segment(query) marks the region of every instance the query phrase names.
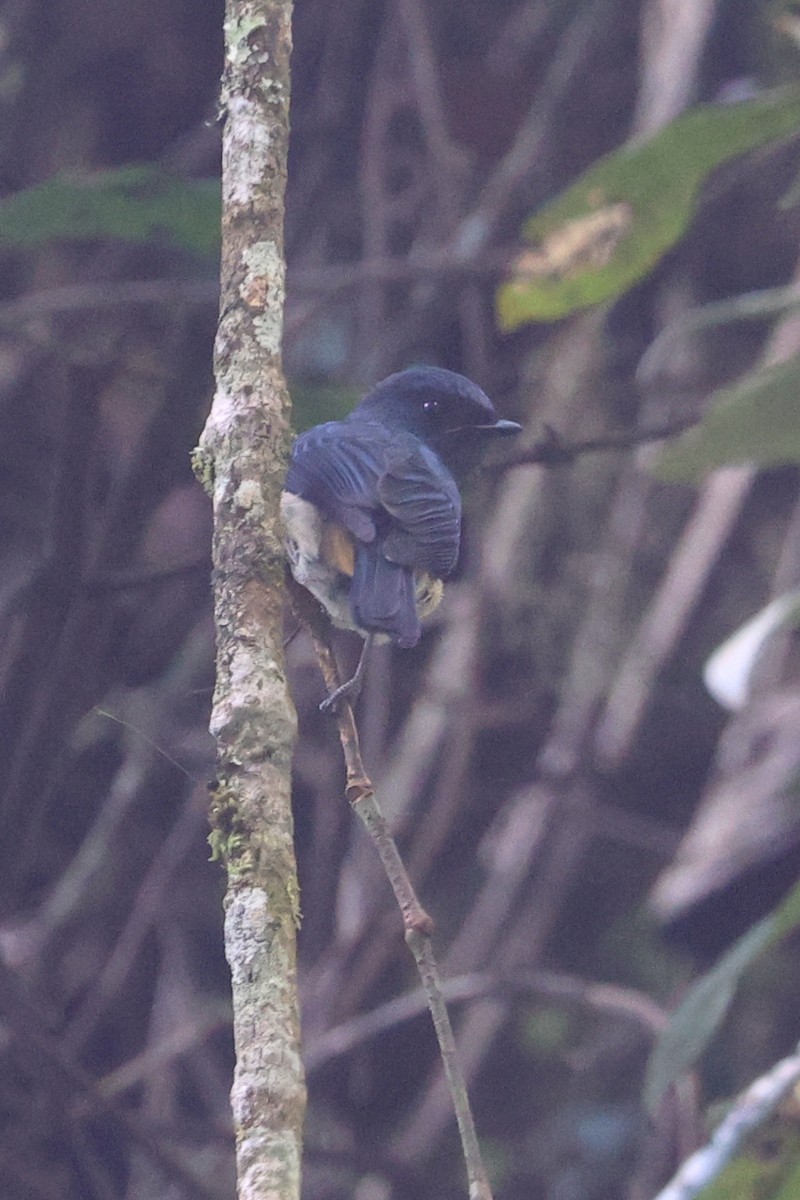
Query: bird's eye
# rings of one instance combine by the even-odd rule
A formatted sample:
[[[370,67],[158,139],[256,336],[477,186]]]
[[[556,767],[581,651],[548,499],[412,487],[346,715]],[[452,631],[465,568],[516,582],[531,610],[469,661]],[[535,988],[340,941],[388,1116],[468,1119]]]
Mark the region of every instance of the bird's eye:
[[[433,398],[429,398],[423,401],[423,411],[429,414],[434,414],[439,411],[440,403],[438,399]]]

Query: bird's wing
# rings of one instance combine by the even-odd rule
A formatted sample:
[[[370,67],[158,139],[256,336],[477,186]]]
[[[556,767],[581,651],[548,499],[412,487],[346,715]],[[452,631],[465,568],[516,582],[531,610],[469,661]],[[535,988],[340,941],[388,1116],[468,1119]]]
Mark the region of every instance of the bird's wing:
[[[380,426],[351,427],[345,422],[330,422],[315,427],[300,435],[295,443],[285,486],[287,490],[313,503],[329,518],[340,523],[358,539],[366,543],[374,541],[377,531],[374,519],[380,504],[377,493],[378,482],[383,471],[386,437]]]
[[[454,569],[460,547],[461,499],[455,481],[435,454],[412,434],[390,429],[378,422],[332,422],[312,428],[296,440],[285,489],[315,504],[327,517],[341,524],[363,543],[370,543],[380,536],[382,553],[391,562],[445,576]]]
[[[426,570],[437,576],[447,576],[455,567],[459,553],[461,518],[461,499],[455,481],[434,453],[416,439],[410,439],[403,445],[395,443],[387,454],[386,467],[377,484],[378,499],[392,519],[392,525],[382,542],[383,553],[391,562]]]

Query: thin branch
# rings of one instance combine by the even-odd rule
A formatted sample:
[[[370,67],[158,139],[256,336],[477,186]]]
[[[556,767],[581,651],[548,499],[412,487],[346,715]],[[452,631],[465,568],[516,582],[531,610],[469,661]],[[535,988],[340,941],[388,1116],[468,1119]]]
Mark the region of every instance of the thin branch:
[[[755,481],[755,470],[747,466],[720,469],[711,476],[700,495],[696,508],[686,525],[657,592],[631,640],[606,696],[605,707],[595,730],[596,753],[606,769],[617,769],[628,753],[650,702],[655,679],[668,661],[684,632]]]
[[[112,952],[104,965],[94,988],[89,992],[64,1031],[64,1043],[76,1054],[86,1043],[103,1014],[124,985],[143,942],[163,907],[169,887],[178,866],[204,827],[207,796],[206,787],[197,787],[188,798],[173,827],[162,843],[140,885],[129,916]],[[137,772],[134,795],[141,795],[142,780]]]
[[[687,1159],[669,1184],[659,1192],[655,1200],[692,1200],[717,1177],[740,1150],[747,1136],[764,1123],[778,1106],[800,1081],[800,1044],[794,1053],[776,1064],[770,1071],[756,1080],[740,1097],[715,1131],[709,1143]]]
[[[189,1194],[203,1200],[221,1200],[222,1188],[214,1181],[207,1178],[197,1166],[197,1157],[192,1148],[179,1144],[173,1135],[125,1106],[113,1097],[104,1095],[100,1085],[65,1048],[58,1034],[55,1019],[36,993],[6,964],[0,960],[0,1007],[4,1020],[14,1033],[13,1042],[15,1052],[23,1064],[32,1064],[36,1072],[50,1075],[57,1094],[64,1093],[74,1109],[64,1114],[67,1118],[88,1110],[94,1116],[113,1120],[121,1136],[140,1147],[168,1178],[181,1183]],[[0,1169],[4,1172],[11,1159],[7,1149],[0,1157]]]
[[[432,1016],[445,1074],[455,1110],[468,1177],[470,1200],[491,1200],[491,1189],[482,1158],[467,1091],[466,1080],[461,1069],[451,1022],[441,989],[438,969],[429,934],[418,929],[411,928],[406,930],[406,941],[415,960]]]
[[[675,651],[676,646],[692,615],[756,481],[757,472],[751,465],[722,467],[710,476],[685,527],[659,587],[640,623],[608,691],[605,707],[596,728],[596,752],[605,770],[617,769],[628,753],[649,705],[655,680]],[[772,333],[762,358],[764,366],[784,362],[797,351],[800,340],[800,319],[796,312],[785,316]],[[795,267],[795,281],[800,277],[800,259]]]
[[[418,114],[432,158],[438,169],[433,174],[433,184],[439,194],[439,202],[442,212],[453,220],[456,216],[457,199],[464,176],[469,164],[465,151],[450,136],[442,91],[442,73],[436,60],[424,5],[418,0],[397,0],[397,10],[409,47],[409,72],[416,93]]]
[[[691,102],[697,83],[695,70],[687,68],[697,63],[702,53],[718,4],[717,0],[651,0],[643,6],[641,51],[642,77],[633,129],[640,135],[649,135],[661,128]]]
[[[433,922],[419,902],[380,807],[361,758],[357,729],[352,708],[344,698],[337,705],[335,714],[346,770],[346,798],[364,825],[375,845],[403,917],[407,945],[415,960],[431,1014],[458,1125],[469,1185],[469,1200],[491,1200],[492,1194],[480,1150],[464,1077],[457,1056],[454,1036],[443,994],[431,941]],[[329,638],[329,626],[322,610],[304,590],[290,581],[289,587],[300,616],[308,626],[315,644],[322,673],[329,695],[340,687],[341,681]]]
[[[591,49],[595,46],[600,31],[608,21],[612,10],[606,0],[578,11],[559,42],[527,115],[518,128],[514,141],[487,181],[472,211],[463,221],[451,248],[458,258],[469,259],[489,245],[499,225],[524,184],[529,182],[533,170],[542,153],[551,122]]]
[[[628,1019],[640,1026],[652,1038],[663,1029],[667,1021],[667,1013],[646,996],[631,989],[585,980],[566,974],[543,970],[529,972],[475,972],[447,979],[440,985],[443,995],[448,1004],[473,1002],[489,996],[542,996]],[[328,1030],[310,1043],[303,1056],[308,1075],[335,1059],[344,1056],[381,1034],[422,1015],[428,1006],[426,992],[416,989]]]
[[[519,466],[537,464],[551,467],[572,464],[580,457],[589,453],[631,448],[676,436],[697,424],[697,419],[684,418],[646,429],[625,430],[599,437],[570,443],[563,441],[557,431],[549,426],[545,426],[545,436],[530,446],[488,468],[494,471],[503,472]]]
[[[676,344],[687,335],[734,322],[760,320],[800,308],[800,283],[795,282],[788,285],[748,292],[690,309],[666,326],[654,339],[641,358],[636,371],[636,378],[640,387],[646,387],[670,363]]]
[[[375,797],[373,786],[365,770],[360,751],[358,732],[352,708],[346,701],[338,701],[335,714],[346,770],[345,796],[365,827],[376,847],[402,913],[406,930],[419,930],[429,936],[434,923],[419,902],[386,822]],[[312,636],[325,685],[329,696],[341,686],[338,668],[329,639],[330,626],[322,609],[305,590],[288,577],[287,582],[298,615],[307,626]]]
[[[397,283],[414,283],[441,279],[490,280],[507,272],[511,255],[508,251],[486,252],[479,257],[466,260],[459,258],[451,251],[432,248],[423,258],[395,257],[366,257],[350,263],[336,263],[319,266],[307,266],[289,267],[288,277],[292,294],[300,292],[324,292],[326,301],[333,294],[357,288],[366,282]]]
[[[184,279],[140,280],[72,285],[38,291],[0,305],[0,328],[11,328],[31,321],[64,313],[132,306],[152,306],[213,307],[218,303],[219,291],[217,279]]]
[[[189,1023],[183,1024],[97,1081],[97,1092],[106,1099],[113,1099],[135,1087],[176,1059],[185,1056],[203,1042],[213,1033],[230,1026],[232,1016],[227,1006],[208,1004],[207,1008]]]

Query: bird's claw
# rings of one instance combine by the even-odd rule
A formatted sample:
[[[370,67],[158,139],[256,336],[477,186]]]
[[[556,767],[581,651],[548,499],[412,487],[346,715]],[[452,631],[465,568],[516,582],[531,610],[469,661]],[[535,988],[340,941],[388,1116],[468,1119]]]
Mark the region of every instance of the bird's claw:
[[[319,710],[324,713],[335,713],[341,701],[347,699],[352,706],[359,697],[364,679],[369,652],[373,639],[373,635],[368,635],[365,640],[356,670],[352,677],[333,691],[319,706]]]
[[[346,700],[352,705],[357,700],[361,690],[362,679],[356,675],[329,694],[319,705],[319,711],[325,714],[335,714],[341,701]]]

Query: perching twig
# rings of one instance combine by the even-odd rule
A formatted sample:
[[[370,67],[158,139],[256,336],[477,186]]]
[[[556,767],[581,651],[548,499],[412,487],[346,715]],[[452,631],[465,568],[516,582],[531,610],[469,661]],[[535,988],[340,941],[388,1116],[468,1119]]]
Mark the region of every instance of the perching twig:
[[[372,783],[366,774],[361,757],[357,729],[352,708],[345,697],[337,705],[335,714],[346,768],[346,798],[365,826],[376,847],[402,913],[406,931],[418,930],[428,937],[432,931],[434,923],[419,903],[385,819],[377,803]],[[342,686],[332,650],[326,639],[315,630],[313,634],[318,659],[329,694]]]
[[[683,432],[697,423],[697,419],[683,419],[646,429],[624,430],[601,437],[570,443],[563,441],[557,431],[549,426],[545,426],[545,435],[532,445],[506,458],[500,463],[493,465],[487,469],[504,472],[517,466],[537,464],[547,466],[569,465],[585,454],[602,451],[630,448],[673,437]]]
[[[717,1128],[708,1144],[689,1157],[671,1181],[654,1200],[691,1200],[718,1176],[740,1149],[747,1136],[765,1122],[775,1110],[781,1101],[800,1081],[800,1044],[794,1054],[780,1061],[768,1072],[756,1080],[741,1096]]]
[[[427,999],[435,1029],[445,1074],[454,1105],[468,1177],[470,1200],[491,1200],[491,1189],[482,1159],[467,1091],[466,1082],[458,1059],[454,1035],[447,1008],[442,994],[438,971],[429,933],[411,927],[406,932],[406,941],[414,958]]]
[[[431,942],[433,922],[418,900],[361,759],[357,727],[350,702],[344,697],[336,706],[335,715],[346,768],[346,797],[373,840],[403,916],[406,941],[415,960],[433,1022],[458,1125],[468,1178],[470,1200],[492,1200],[492,1194],[480,1150],[464,1077],[456,1055],[455,1039],[443,995]],[[318,659],[327,690],[330,694],[342,685],[329,638],[330,629],[325,613],[290,577],[287,582],[298,614],[308,627],[314,641]]]

